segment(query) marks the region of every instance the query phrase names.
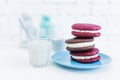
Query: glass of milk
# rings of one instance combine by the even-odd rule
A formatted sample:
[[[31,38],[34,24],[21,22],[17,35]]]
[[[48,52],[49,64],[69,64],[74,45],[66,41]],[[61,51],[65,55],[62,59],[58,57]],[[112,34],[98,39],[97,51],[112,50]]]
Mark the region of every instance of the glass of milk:
[[[29,56],[30,64],[36,67],[41,67],[46,65],[49,64],[50,60],[50,56],[51,44],[49,39],[42,38],[40,39],[33,39],[29,41],[28,46]]]

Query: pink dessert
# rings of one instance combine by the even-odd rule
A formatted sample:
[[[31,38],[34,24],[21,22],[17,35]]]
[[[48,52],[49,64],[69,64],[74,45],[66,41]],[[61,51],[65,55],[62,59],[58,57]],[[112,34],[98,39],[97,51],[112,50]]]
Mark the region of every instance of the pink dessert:
[[[100,58],[99,53],[99,49],[98,48],[94,48],[88,51],[83,51],[85,52],[81,51],[82,52],[78,51],[72,51],[70,52],[71,56],[72,59],[79,62],[86,63],[94,62],[99,60]]]
[[[98,25],[86,23],[75,23],[77,24],[73,24],[72,27],[72,35],[80,37],[98,37],[102,34],[98,31],[102,28]]]

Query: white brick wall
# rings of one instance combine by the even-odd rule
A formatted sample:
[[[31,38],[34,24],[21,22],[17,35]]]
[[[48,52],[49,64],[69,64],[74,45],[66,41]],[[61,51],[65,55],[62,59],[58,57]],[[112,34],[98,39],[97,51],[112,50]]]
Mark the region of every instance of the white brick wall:
[[[66,35],[71,35],[68,30],[70,30],[70,25],[76,22],[85,22],[98,24],[102,26],[103,27],[102,32],[103,34],[109,36],[107,35],[118,34],[119,32],[119,22],[120,14],[119,7],[120,1],[118,0],[0,0],[0,32],[1,30],[2,29],[9,30],[8,32],[13,33],[18,33],[19,29],[18,28],[18,15],[19,17],[22,12],[28,13],[33,16],[36,17],[40,16],[42,14],[46,13],[50,15],[54,24],[54,26],[58,26],[61,27],[62,31],[62,33],[60,30],[59,34],[60,34],[66,33]],[[6,27],[8,28],[1,28],[2,26]],[[14,28],[14,32],[10,30],[13,30]],[[2,33],[1,31],[0,33]]]

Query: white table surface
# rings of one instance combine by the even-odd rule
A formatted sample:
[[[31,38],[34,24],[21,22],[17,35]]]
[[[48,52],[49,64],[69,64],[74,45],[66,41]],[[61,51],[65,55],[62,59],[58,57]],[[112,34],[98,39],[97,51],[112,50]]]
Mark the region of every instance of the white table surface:
[[[97,44],[95,45],[100,49],[102,53],[104,53],[108,55],[112,58],[112,63],[111,63],[108,65],[98,69],[86,70],[79,70],[71,69],[59,66],[55,64],[51,61],[51,64],[47,66],[42,68],[38,68],[34,67],[29,64],[29,55],[27,49],[23,49],[19,47],[19,42],[17,34],[11,35],[4,33],[2,34],[0,34],[1,38],[0,39],[0,80],[115,80],[120,79],[119,77],[120,71],[120,62],[119,54],[120,56],[119,50],[119,46],[116,46],[119,44],[119,40],[117,36],[115,38],[115,36],[107,38],[106,37],[102,37],[96,40]]]

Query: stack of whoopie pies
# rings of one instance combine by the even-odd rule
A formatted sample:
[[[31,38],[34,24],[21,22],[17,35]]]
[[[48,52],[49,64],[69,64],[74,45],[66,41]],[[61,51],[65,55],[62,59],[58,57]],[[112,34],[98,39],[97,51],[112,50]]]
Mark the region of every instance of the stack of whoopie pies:
[[[97,37],[98,37],[102,34],[98,31],[102,28],[98,25],[93,24],[79,23],[75,23],[77,24],[73,24],[72,27],[72,35],[76,37],[73,37],[75,38],[69,39],[65,41],[67,45],[66,49],[69,51],[70,51],[71,59],[77,61],[77,62],[86,63],[95,62],[99,60],[101,58],[99,54],[99,49],[97,48],[95,48],[94,38]]]

